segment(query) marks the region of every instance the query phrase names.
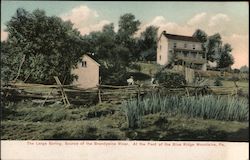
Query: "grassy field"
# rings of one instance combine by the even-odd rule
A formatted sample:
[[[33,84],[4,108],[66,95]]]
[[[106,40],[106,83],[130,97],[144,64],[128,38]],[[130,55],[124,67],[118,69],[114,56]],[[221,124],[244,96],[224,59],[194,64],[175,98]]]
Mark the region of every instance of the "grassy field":
[[[47,104],[42,107],[30,101],[7,102],[2,109],[1,135],[1,139],[6,140],[27,140],[32,139],[36,140],[53,139],[64,139],[105,140],[198,140],[221,141],[248,141],[249,121],[245,116],[249,114],[248,99],[241,101],[234,97],[229,97],[226,101],[214,98],[208,98],[204,97],[199,100],[193,97],[185,98],[181,99],[179,103],[174,99],[156,99],[142,100],[140,105],[135,101],[126,101],[133,103],[132,108],[126,107],[125,102],[122,104],[116,102],[102,103],[95,105],[73,105],[67,108],[61,104],[57,103],[51,105]],[[142,81],[146,83],[150,83],[151,75],[160,70],[161,66],[149,63],[138,63],[141,67],[141,71],[131,71],[136,80]],[[22,88],[26,91],[38,93],[49,93],[52,89],[43,87],[24,88]],[[238,81],[237,85],[243,88],[244,93],[248,93],[249,81]],[[128,119],[132,117],[141,123],[139,127],[131,127]],[[223,87],[235,87],[233,81],[222,80]],[[139,107],[143,107],[142,114],[137,112]],[[226,103],[231,101],[231,105]],[[243,105],[238,104],[240,101]],[[130,112],[130,116],[127,114]]]
[[[161,66],[159,64],[151,63],[139,62],[135,63],[140,66],[140,72],[148,75],[152,75],[154,74],[161,69]]]
[[[239,86],[238,87],[242,89],[243,93],[249,94],[249,82],[247,81],[238,81],[235,83]],[[235,86],[234,82],[232,81],[226,80],[222,80],[223,87],[230,87],[234,88]]]
[[[211,140],[248,141],[248,131],[249,127],[247,121],[240,122],[236,121],[227,121],[199,118],[200,117],[193,118],[179,115],[171,116],[166,114],[158,113],[147,114],[142,117],[142,124],[140,128],[131,129],[128,124],[126,114],[124,111],[124,107],[120,104],[104,103],[87,107],[79,106],[74,106],[67,108],[59,104],[47,105],[43,107],[38,107],[37,105],[30,102],[20,102],[16,104],[10,103],[3,111],[2,123],[1,127],[2,139],[15,140],[40,139],[38,140],[49,139],[93,139],[100,140],[104,139],[115,140]]]

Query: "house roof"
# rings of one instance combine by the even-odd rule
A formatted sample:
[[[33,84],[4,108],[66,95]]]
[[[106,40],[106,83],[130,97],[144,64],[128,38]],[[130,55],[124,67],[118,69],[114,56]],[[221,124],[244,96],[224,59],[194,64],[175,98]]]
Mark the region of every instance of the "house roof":
[[[195,42],[200,42],[201,43],[197,38],[190,36],[176,35],[175,34],[163,33],[166,38],[174,40],[188,41]]]
[[[83,57],[85,57],[89,59],[93,62],[99,66],[101,65],[93,59],[93,58],[86,54],[84,54]]]

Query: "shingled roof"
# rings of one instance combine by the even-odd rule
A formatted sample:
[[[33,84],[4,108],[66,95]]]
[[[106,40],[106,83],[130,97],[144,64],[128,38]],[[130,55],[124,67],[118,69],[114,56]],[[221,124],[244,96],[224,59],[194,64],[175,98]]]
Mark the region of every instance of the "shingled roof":
[[[166,38],[167,37],[169,39],[176,40],[187,41],[196,42],[200,42],[197,38],[189,36],[178,35],[165,33],[163,31],[163,36],[164,34]]]

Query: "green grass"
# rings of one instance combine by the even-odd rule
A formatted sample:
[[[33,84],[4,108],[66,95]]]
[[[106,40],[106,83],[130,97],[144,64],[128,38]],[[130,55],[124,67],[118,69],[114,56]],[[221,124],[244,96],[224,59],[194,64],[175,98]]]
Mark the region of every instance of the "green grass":
[[[247,81],[237,81],[236,84],[240,87],[247,88],[247,90],[249,86],[249,82]],[[235,85],[233,81],[223,80],[222,79],[223,86],[228,87],[235,87]]]
[[[159,71],[161,67],[159,64],[146,63],[142,62],[137,62],[138,66],[139,65],[141,69],[140,73],[141,72],[148,75],[152,75],[156,73],[158,72],[156,71]]]
[[[243,93],[248,94],[249,94],[249,81],[237,81],[236,84],[242,89]],[[223,87],[230,87],[234,88],[235,86],[234,82],[232,81],[226,80],[222,80]]]
[[[141,128],[130,129],[124,112],[120,105],[109,103],[104,103],[96,105],[84,107],[79,105],[68,108],[59,104],[47,105],[40,107],[30,102],[20,102],[16,103],[11,103],[3,108],[3,115],[1,125],[1,139],[6,140],[29,140],[60,139],[105,140],[156,140],[215,140],[248,141],[248,122],[228,121],[215,120],[184,116],[164,114],[161,112],[153,114],[146,114],[141,117]]]
[[[205,119],[212,119],[228,121],[228,120],[233,121],[249,121],[249,110],[248,99],[244,98],[233,97],[223,96],[216,96],[208,95],[210,96],[191,97],[187,97],[171,96],[163,97],[157,94],[154,94],[147,97],[142,100],[132,99],[123,103],[122,105],[124,109],[127,116],[129,127],[133,128],[140,127],[142,122],[142,116],[149,114],[154,114],[159,112],[166,113],[170,116],[185,116],[193,118],[197,117]]]

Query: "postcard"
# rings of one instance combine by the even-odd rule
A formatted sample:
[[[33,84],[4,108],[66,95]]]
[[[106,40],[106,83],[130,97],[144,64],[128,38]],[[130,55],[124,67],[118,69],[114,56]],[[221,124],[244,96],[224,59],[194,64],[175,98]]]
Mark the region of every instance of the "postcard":
[[[181,160],[185,159],[192,160],[202,159],[207,160],[249,160],[249,28],[249,2],[203,2],[129,1],[1,1],[1,136],[1,159],[6,160],[95,160],[102,159],[113,160],[120,159],[125,160],[134,159]]]

